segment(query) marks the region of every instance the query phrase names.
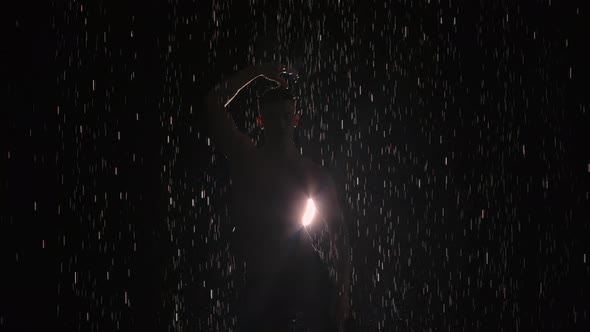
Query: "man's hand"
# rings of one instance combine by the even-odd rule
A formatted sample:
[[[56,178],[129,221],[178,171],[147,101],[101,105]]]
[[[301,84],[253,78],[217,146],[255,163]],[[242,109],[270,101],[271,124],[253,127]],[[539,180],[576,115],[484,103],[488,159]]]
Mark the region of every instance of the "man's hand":
[[[333,322],[337,324],[339,332],[344,331],[344,327],[350,316],[350,305],[349,296],[346,294],[338,295],[336,291],[335,297],[335,301],[330,309],[330,313],[332,317]]]
[[[287,79],[283,76],[284,74],[293,73],[297,74],[296,70],[290,67],[277,63],[263,63],[265,64],[260,64],[253,67],[254,70],[258,75],[275,82],[284,87],[289,88]]]
[[[349,318],[350,312],[350,305],[348,296],[344,295],[340,297],[340,299],[338,309],[338,316],[337,316],[339,328],[340,331],[343,331],[343,327],[346,322]]]

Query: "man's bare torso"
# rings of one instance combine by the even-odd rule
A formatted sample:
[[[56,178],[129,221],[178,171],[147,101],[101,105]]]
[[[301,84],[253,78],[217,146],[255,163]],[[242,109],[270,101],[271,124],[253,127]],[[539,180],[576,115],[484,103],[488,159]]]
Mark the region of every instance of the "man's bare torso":
[[[266,277],[279,270],[290,270],[299,271],[302,264],[316,254],[303,227],[301,220],[306,208],[308,198],[321,199],[321,184],[325,173],[319,166],[299,155],[289,159],[273,157],[262,149],[255,149],[248,154],[231,164],[233,201],[232,213],[238,232],[237,250],[247,264],[247,274],[262,277]]]

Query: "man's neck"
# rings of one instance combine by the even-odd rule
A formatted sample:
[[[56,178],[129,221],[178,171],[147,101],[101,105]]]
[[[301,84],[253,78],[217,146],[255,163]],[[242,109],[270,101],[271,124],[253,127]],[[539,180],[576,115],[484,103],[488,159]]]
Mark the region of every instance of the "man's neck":
[[[264,150],[271,155],[277,157],[286,158],[298,156],[299,152],[294,144],[292,140],[284,141],[272,140],[268,140],[264,146]]]

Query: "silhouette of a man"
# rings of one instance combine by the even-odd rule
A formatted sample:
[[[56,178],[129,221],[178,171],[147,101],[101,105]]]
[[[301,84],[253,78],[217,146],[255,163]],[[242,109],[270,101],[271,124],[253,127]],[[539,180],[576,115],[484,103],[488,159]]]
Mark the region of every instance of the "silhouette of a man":
[[[232,213],[236,226],[234,244],[237,258],[245,264],[245,287],[240,291],[239,324],[241,331],[341,331],[343,322],[349,317],[350,251],[348,232],[338,202],[334,183],[328,172],[301,155],[293,142],[293,133],[299,119],[296,110],[297,101],[292,94],[284,74],[293,72],[281,64],[264,64],[243,69],[214,87],[207,96],[206,107],[209,119],[210,135],[217,147],[229,158],[233,192]],[[263,77],[278,84],[277,88],[267,91],[259,100],[258,125],[263,128],[266,143],[261,147],[256,147],[247,135],[239,131],[226,107],[241,89],[258,77]],[[304,215],[308,219],[313,215],[308,225],[303,224]]]

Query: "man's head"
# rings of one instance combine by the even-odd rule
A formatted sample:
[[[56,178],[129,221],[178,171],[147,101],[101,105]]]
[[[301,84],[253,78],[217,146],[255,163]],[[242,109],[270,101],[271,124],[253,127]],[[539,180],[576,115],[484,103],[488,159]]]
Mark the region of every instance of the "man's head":
[[[296,113],[297,99],[289,89],[280,87],[268,90],[259,98],[259,117],[257,120],[259,126],[264,128],[266,136],[272,139],[291,139],[293,136],[293,131],[299,120],[299,115]]]

